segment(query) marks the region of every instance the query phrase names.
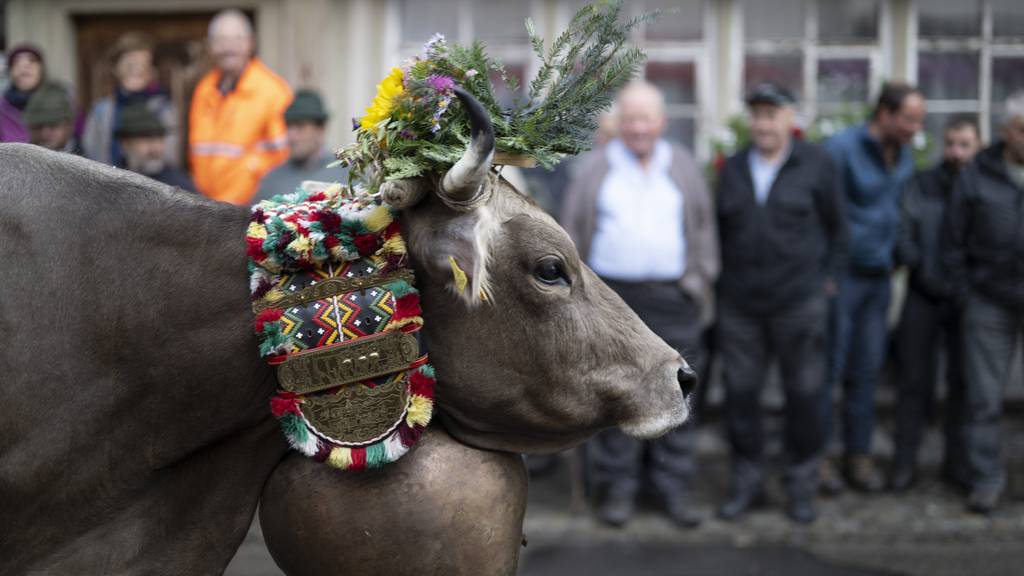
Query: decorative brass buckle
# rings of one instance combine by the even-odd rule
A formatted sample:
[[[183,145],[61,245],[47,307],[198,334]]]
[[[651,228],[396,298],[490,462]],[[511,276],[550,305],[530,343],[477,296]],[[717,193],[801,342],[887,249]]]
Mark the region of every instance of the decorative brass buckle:
[[[389,331],[358,339],[289,355],[277,369],[279,383],[285,390],[298,394],[308,394],[339,386],[368,380],[405,370],[420,356],[418,341],[413,334],[396,331]]]

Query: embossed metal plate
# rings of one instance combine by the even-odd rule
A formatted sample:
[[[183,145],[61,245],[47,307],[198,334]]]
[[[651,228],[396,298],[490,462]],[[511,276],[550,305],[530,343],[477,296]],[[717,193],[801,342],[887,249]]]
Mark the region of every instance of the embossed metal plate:
[[[307,420],[317,433],[335,442],[345,445],[356,445],[374,442],[393,430],[405,416],[409,400],[408,387],[403,377],[372,388],[359,384],[343,387],[335,395],[307,397],[300,409]]]
[[[341,385],[359,382],[404,370],[419,357],[419,346],[415,335],[393,331],[352,341],[337,344],[291,355],[277,369],[279,384],[286,390],[299,394],[308,394]]]

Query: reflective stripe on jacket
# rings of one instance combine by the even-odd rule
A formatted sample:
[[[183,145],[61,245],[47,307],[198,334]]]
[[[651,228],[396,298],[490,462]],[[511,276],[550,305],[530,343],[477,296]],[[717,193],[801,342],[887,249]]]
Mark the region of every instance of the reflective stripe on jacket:
[[[289,157],[283,113],[292,100],[292,93],[286,82],[275,74],[258,59],[253,58],[242,74],[233,90],[223,95],[219,88],[220,72],[214,69],[199,82],[193,96],[189,120],[189,158],[196,186],[202,193],[214,199],[246,205],[254,195],[261,177]]]

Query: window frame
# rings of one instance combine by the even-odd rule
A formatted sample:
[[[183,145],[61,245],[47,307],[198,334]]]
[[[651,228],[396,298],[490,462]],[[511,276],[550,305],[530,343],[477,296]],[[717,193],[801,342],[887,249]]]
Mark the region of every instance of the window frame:
[[[891,0],[879,0],[877,35],[872,43],[862,42],[820,43],[818,24],[821,0],[806,0],[802,33],[802,37],[789,40],[749,40],[746,34],[747,3],[754,0],[737,0],[735,40],[732,51],[736,56],[731,63],[731,74],[738,98],[734,105],[734,110],[745,110],[744,97],[749,87],[745,85],[744,74],[748,55],[774,56],[779,55],[802,55],[801,98],[797,108],[800,117],[804,124],[809,125],[815,121],[819,115],[835,114],[850,106],[850,102],[832,103],[818,102],[818,63],[823,60],[867,60],[869,68],[867,89],[869,96],[876,93],[890,70],[890,61],[884,56],[891,52],[892,11]]]
[[[931,99],[925,94],[929,114],[976,114],[983,142],[992,142],[992,127],[995,114],[1002,111],[1003,104],[992,102],[992,75],[993,59],[1003,57],[1024,58],[1024,37],[994,37],[994,8],[991,0],[973,0],[981,3],[981,16],[979,35],[966,37],[945,37],[923,38],[919,32],[920,14],[918,1],[911,4],[910,29],[908,36],[908,74],[915,85],[919,82],[919,56],[921,52],[934,53],[957,53],[978,52],[978,100],[945,100]]]

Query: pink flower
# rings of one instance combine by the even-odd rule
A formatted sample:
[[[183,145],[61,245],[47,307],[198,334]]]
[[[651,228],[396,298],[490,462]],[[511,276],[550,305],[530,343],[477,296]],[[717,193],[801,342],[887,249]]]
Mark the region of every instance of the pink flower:
[[[454,81],[451,77],[443,75],[430,75],[425,81],[438,92],[446,92],[452,90],[455,85]]]

